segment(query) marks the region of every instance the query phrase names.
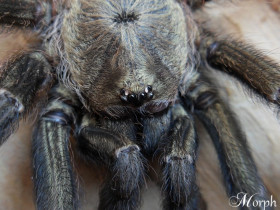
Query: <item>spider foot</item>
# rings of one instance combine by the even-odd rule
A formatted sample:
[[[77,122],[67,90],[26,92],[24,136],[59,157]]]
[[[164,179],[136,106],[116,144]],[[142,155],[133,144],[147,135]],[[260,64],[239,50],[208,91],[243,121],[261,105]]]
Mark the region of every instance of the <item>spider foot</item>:
[[[139,209],[140,195],[140,191],[133,191],[128,198],[123,198],[117,195],[116,194],[115,192],[116,190],[112,188],[110,184],[105,184],[101,192],[100,193],[100,199],[101,197],[99,208],[97,209],[102,210],[113,210],[111,209],[118,210],[124,210]]]
[[[121,209],[119,210],[128,209],[136,209],[139,207],[140,199],[140,189],[144,182],[144,167],[143,160],[141,156],[139,147],[135,145],[130,145],[119,148],[115,151],[116,159],[113,164],[112,169],[112,176],[110,176],[100,193],[100,204],[99,209]]]
[[[163,189],[166,195],[165,201],[164,202],[164,206],[168,209],[191,209],[193,205],[193,198],[192,193],[196,190],[195,179],[195,167],[193,159],[190,155],[187,155],[183,157],[175,156],[169,156],[165,157],[164,161],[163,174]]]
[[[117,189],[121,196],[125,198],[130,196],[135,189],[139,190],[139,183],[143,183],[144,181],[144,173],[143,175],[144,168],[142,159],[140,154],[140,150],[138,146],[134,145],[129,145],[131,146],[126,146],[119,149],[116,152],[117,159],[116,160],[113,167],[113,170],[115,174],[112,180],[113,188]]]

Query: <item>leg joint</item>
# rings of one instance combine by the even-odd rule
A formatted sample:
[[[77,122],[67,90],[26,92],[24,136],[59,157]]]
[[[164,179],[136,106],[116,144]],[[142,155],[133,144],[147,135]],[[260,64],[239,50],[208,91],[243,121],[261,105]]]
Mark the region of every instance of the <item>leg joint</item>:
[[[8,100],[6,101],[13,106],[17,111],[18,113],[22,113],[24,111],[24,107],[22,103],[11,93],[8,91],[4,89],[0,89],[0,98],[4,97],[4,100]]]
[[[73,116],[67,114],[62,111],[64,110],[52,110],[47,112],[42,115],[42,119],[49,121],[55,122],[63,125],[69,125],[74,121]]]

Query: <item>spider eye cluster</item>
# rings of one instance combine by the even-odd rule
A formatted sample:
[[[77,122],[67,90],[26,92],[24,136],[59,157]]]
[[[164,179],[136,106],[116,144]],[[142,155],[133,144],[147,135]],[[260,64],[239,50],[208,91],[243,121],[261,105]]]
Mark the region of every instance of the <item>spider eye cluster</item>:
[[[131,92],[128,90],[124,89],[124,88],[120,90],[120,97],[123,102],[131,104],[135,106],[139,106],[143,104],[146,101],[151,100],[154,96],[153,90],[151,85],[149,85],[145,88],[144,92],[134,93],[136,92]]]
[[[145,110],[151,107],[158,112],[160,103],[169,104],[176,96],[181,78],[189,68],[186,68],[186,64],[192,53],[187,42],[193,38],[189,37],[184,12],[180,4],[173,0],[144,0],[138,1],[108,0],[74,0],[69,10],[64,16],[61,32],[65,55],[67,59],[68,71],[77,88],[86,107],[96,112],[106,112],[112,115],[125,115],[128,110]],[[68,83],[69,79],[64,81]]]

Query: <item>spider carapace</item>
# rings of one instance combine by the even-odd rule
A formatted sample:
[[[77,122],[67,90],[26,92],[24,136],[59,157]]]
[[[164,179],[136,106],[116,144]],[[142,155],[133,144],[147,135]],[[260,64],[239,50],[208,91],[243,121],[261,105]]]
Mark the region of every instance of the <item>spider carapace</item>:
[[[127,114],[130,108],[137,109],[142,112],[151,113],[159,112],[168,107],[176,98],[178,91],[178,87],[185,73],[193,69],[186,69],[189,48],[188,39],[189,34],[184,18],[184,11],[177,2],[170,4],[166,2],[158,3],[147,1],[137,3],[135,2],[95,1],[91,2],[72,2],[70,11],[64,16],[61,35],[64,42],[65,55],[70,65],[71,78],[77,85],[79,89],[86,97],[91,108],[96,111],[106,111],[111,115]]]

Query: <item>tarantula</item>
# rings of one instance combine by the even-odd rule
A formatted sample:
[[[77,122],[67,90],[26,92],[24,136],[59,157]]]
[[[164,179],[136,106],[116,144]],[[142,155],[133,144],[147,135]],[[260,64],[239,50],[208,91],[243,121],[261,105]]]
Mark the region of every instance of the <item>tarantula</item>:
[[[4,26],[22,27],[36,32],[40,41],[29,51],[17,53],[6,61],[1,62],[0,81],[0,139],[1,145],[17,127],[18,121],[39,108],[40,112],[33,134],[33,158],[36,204],[38,209],[75,209],[79,208],[77,182],[69,148],[70,136],[75,137],[75,145],[80,155],[90,161],[104,164],[110,173],[101,189],[99,209],[138,209],[140,202],[140,191],[145,181],[145,171],[149,168],[148,159],[156,156],[161,163],[163,200],[164,209],[198,209],[203,200],[195,183],[195,163],[198,144],[194,120],[195,115],[203,123],[210,135],[217,151],[228,195],[236,195],[240,192],[249,193],[257,201],[267,199],[267,193],[248,148],[245,138],[229,107],[219,96],[215,87],[206,70],[210,68],[223,71],[237,78],[268,102],[280,106],[280,77],[279,66],[251,47],[238,41],[222,39],[209,32],[200,24],[196,25],[192,18],[191,11],[203,5],[203,0],[182,1],[178,0],[75,0],[68,1],[33,0],[0,0],[0,23]]]

